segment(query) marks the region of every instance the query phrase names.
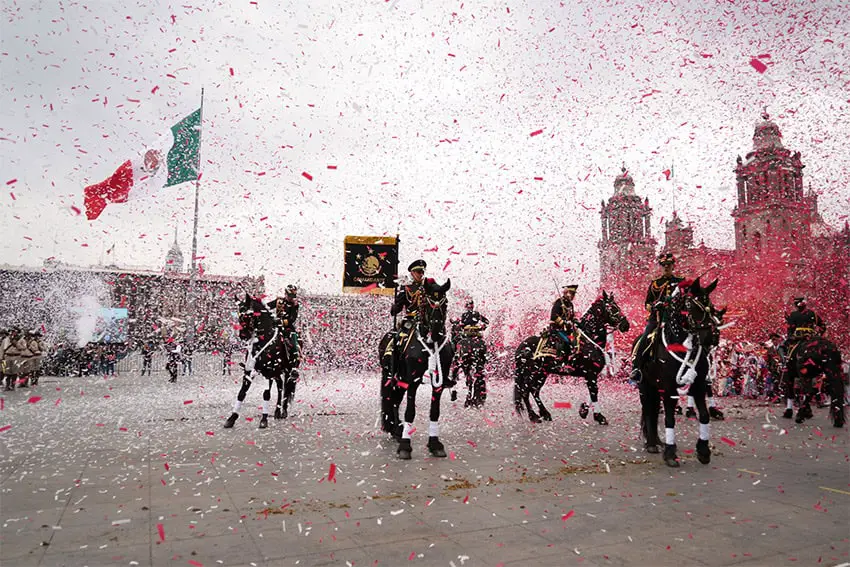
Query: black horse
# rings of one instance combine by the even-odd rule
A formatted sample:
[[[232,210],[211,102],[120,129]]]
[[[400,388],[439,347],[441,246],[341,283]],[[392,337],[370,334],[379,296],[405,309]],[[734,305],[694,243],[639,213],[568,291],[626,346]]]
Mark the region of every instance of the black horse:
[[[813,417],[811,402],[816,393],[815,379],[822,374],[825,378],[825,386],[831,399],[830,412],[834,427],[841,428],[845,425],[845,412],[844,408],[845,388],[841,370],[842,364],[840,350],[830,341],[818,335],[802,340],[794,347],[785,363],[781,382],[785,390],[787,409],[782,417],[793,418],[793,411],[791,405],[795,392],[795,383],[800,392],[800,404],[795,422],[800,423]]]
[[[381,399],[382,415],[382,429],[399,439],[398,457],[405,460],[410,459],[412,451],[411,438],[415,416],[415,399],[417,391],[427,374],[432,388],[429,419],[429,438],[427,447],[432,456],[447,457],[444,446],[439,439],[439,424],[441,396],[445,388],[451,388],[450,368],[454,354],[454,347],[446,332],[447,293],[450,288],[450,279],[441,286],[435,284],[426,286],[419,318],[413,330],[406,350],[398,355],[396,363],[384,355],[389,341],[394,340],[394,333],[387,333],[380,342],[379,349],[382,371]],[[403,423],[400,414],[400,405],[406,394],[407,401]]]
[[[250,342],[243,366],[244,370],[242,384],[234,404],[233,412],[224,424],[224,428],[232,428],[239,416],[239,410],[255,377],[261,376],[267,379],[268,383],[263,395],[263,412],[258,428],[263,429],[268,428],[268,414],[272,380],[277,385],[278,391],[277,402],[274,415],[274,419],[285,419],[294,395],[298,376],[298,371],[289,352],[281,330],[271,311],[258,299],[246,294],[238,310],[240,339]]]
[[[696,454],[702,464],[710,463],[709,431],[710,416],[706,401],[711,350],[718,344],[720,322],[723,312],[715,310],[711,303],[710,295],[717,285],[717,279],[703,289],[698,278],[694,281],[681,282],[666,307],[661,307],[662,321],[649,354],[641,356],[639,363],[642,378],[639,387],[641,406],[641,430],[647,452],[658,453],[661,442],[658,435],[658,421],[661,401],[663,401],[665,427],[664,462],[672,467],[679,467],[675,437],[675,412],[679,396],[693,396],[698,415],[699,427],[699,439],[696,446]]]
[[[603,425],[607,424],[607,420],[602,413],[598,399],[598,377],[606,365],[605,349],[609,327],[617,329],[622,332],[627,332],[630,326],[627,319],[618,306],[613,295],[603,291],[602,295],[596,299],[578,323],[579,334],[578,347],[565,362],[553,356],[541,356],[536,352],[540,343],[539,334],[523,340],[515,351],[515,368],[514,402],[517,413],[522,414],[524,405],[532,422],[551,421],[552,417],[541,401],[540,392],[549,374],[553,374],[584,377],[589,393],[589,401],[581,404],[579,412],[582,419],[586,418],[592,408],[595,421]],[[528,397],[532,395],[540,411],[540,417],[533,411]]]
[[[456,383],[460,372],[464,373],[467,389],[467,396],[463,407],[474,407],[479,408],[483,406],[487,396],[486,383],[484,375],[487,353],[487,347],[478,327],[466,329],[459,329],[459,338],[456,342],[457,348],[455,360],[452,369],[452,382]]]

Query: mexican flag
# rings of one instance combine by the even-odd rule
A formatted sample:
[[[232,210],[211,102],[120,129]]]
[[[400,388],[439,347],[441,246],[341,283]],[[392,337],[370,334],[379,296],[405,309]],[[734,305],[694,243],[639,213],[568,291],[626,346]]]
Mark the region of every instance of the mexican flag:
[[[201,109],[200,108],[180,121],[171,128],[174,140],[173,145],[167,154],[167,163],[168,175],[165,187],[176,185],[189,181],[197,181],[200,169]]]
[[[94,220],[98,218],[108,203],[126,203],[131,190],[142,182],[151,179],[158,170],[161,160],[161,155],[159,151],[151,149],[146,152],[142,158],[126,160],[107,180],[85,187],[84,192],[84,201],[87,219]],[[174,142],[167,156],[167,176],[166,187],[198,179],[200,168],[200,152],[201,112],[200,108],[171,127]]]
[[[129,192],[135,186],[151,178],[159,168],[160,160],[160,153],[155,150],[148,150],[141,159],[133,159],[125,161],[112,175],[102,182],[85,187],[84,192],[84,203],[88,220],[94,220],[98,218],[108,203],[123,203],[128,200]]]

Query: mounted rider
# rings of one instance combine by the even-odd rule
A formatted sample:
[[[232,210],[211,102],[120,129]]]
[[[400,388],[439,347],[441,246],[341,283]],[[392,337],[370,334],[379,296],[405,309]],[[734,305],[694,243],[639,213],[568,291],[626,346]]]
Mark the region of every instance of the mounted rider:
[[[489,325],[489,320],[479,312],[475,310],[474,300],[470,298],[466,301],[465,306],[466,311],[460,316],[460,324],[462,328],[462,333],[464,337],[475,336],[480,337]]]
[[[658,263],[662,266],[663,272],[661,277],[654,279],[649,285],[645,301],[645,308],[648,312],[648,318],[644,331],[635,344],[632,356],[633,369],[629,380],[640,383],[641,377],[639,367],[644,355],[650,350],[651,342],[647,345],[647,338],[651,336],[658,327],[662,316],[661,308],[670,298],[679,283],[685,281],[683,277],[674,275],[675,256],[668,252],[658,255]]]
[[[826,326],[823,320],[812,310],[808,308],[805,297],[800,296],[794,298],[793,302],[797,309],[786,316],[787,336],[784,344],[784,348],[786,353],[786,360],[790,359],[797,345],[804,340],[817,336],[822,336],[826,330]]]
[[[268,305],[277,320],[279,331],[282,335],[288,353],[292,362],[292,368],[300,366],[300,340],[295,325],[298,316],[299,308],[299,303],[297,297],[298,288],[294,285],[287,285],[284,297],[278,297]]]
[[[546,356],[554,356],[561,360],[566,360],[574,349],[576,344],[577,323],[575,309],[572,303],[579,286],[575,284],[563,286],[561,296],[555,300],[550,311],[550,318],[549,327],[542,333],[535,357]]]
[[[396,325],[394,338],[388,343],[385,356],[397,356],[401,354],[395,347],[399,345],[402,353],[406,349],[417,323],[426,291],[426,285],[436,283],[432,278],[425,279],[425,271],[427,264],[423,259],[417,259],[407,267],[411,277],[411,282],[403,286],[401,290],[396,292],[394,302],[391,308],[391,313],[394,317],[400,313],[405,312],[401,322]]]

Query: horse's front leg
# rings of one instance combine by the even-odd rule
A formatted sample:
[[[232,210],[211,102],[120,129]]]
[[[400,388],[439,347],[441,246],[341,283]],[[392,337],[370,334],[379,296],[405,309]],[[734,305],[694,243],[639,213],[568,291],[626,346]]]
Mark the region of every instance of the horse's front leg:
[[[690,392],[693,400],[696,407],[699,424],[699,435],[696,447],[696,452],[699,462],[703,464],[710,464],[711,452],[709,444],[710,436],[710,425],[711,413],[707,401],[706,391],[694,391],[693,385]]]
[[[587,389],[588,387],[589,399],[588,406],[592,410],[594,420],[601,425],[608,425],[608,421],[601,411],[601,404],[598,399],[598,374],[591,372],[585,378]]]
[[[268,418],[270,402],[271,396],[272,378],[268,378],[266,388],[263,393],[262,414],[261,419],[259,425],[259,429],[264,429],[268,427]]]
[[[406,399],[407,399],[402,430],[401,438],[397,452],[399,458],[405,460],[410,460],[412,456],[412,452],[411,435],[414,429],[413,424],[415,417],[415,402],[416,392],[420,384],[420,380],[415,379],[408,382],[407,386]]]
[[[541,419],[539,415],[532,409],[530,398],[533,391],[539,391],[538,381],[539,383],[538,370],[536,369],[529,369],[524,390],[521,392],[522,398],[529,416],[530,421],[534,423],[540,423]]]
[[[246,370],[243,374],[243,381],[234,404],[232,413],[226,421],[223,428],[232,428],[238,418],[240,409],[248,391],[252,383],[252,373]]]
[[[283,415],[282,406],[282,400],[284,388],[284,384],[283,377],[279,375],[274,377],[275,384],[277,388],[277,400],[274,415],[274,419],[282,419],[286,417]]]
[[[676,394],[676,391],[673,380],[668,380],[662,397],[664,406],[665,418],[665,445],[663,457],[666,464],[671,467],[680,467],[677,455],[677,448],[675,434],[675,410],[679,399],[673,397],[671,391]]]
[[[641,431],[644,437],[645,443],[645,448],[648,453],[655,454],[659,452],[660,439],[658,435],[658,418],[660,410],[660,402],[658,388],[649,380],[643,379],[639,385],[639,394],[641,406]]]
[[[439,428],[440,406],[443,386],[433,388],[432,392],[429,416],[429,437],[427,447],[432,456],[442,458],[447,456],[444,446],[439,438]]]
[[[299,377],[299,373],[296,368],[285,371],[283,383],[283,395],[282,418],[286,419],[288,416],[288,411],[293,401],[294,395]]]

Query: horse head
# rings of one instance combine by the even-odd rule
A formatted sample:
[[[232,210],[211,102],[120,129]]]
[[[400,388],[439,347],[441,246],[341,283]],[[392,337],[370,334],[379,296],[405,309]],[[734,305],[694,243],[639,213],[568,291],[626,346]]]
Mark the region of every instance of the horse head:
[[[717,346],[719,339],[719,328],[725,309],[719,310],[712,304],[710,295],[718,283],[717,278],[706,287],[702,287],[699,278],[693,281],[684,281],[679,284],[679,294],[678,306],[674,305],[674,309],[678,311],[684,319],[683,325],[687,330],[695,335],[702,346]]]
[[[260,300],[246,293],[244,299],[240,302],[238,310],[239,330],[239,336],[241,340],[248,340],[264,330],[268,327],[268,323],[265,319],[271,320],[271,316],[266,307]]]
[[[613,294],[609,294],[603,290],[602,297],[602,306],[606,325],[612,327],[616,328],[621,332],[625,333],[629,330],[630,325],[628,320],[621,310],[615,299]]]
[[[447,293],[452,285],[449,278],[444,284],[439,285],[432,281],[424,286],[424,305],[422,311],[422,318],[421,322],[422,330],[428,333],[433,342],[441,342],[446,334],[447,298]]]

